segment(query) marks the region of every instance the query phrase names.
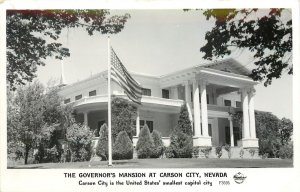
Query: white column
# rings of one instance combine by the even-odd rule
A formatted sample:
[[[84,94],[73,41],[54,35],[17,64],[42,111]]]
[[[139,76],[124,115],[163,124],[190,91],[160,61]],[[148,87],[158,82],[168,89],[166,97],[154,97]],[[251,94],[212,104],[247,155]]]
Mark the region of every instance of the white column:
[[[84,112],[84,124],[87,128],[88,124],[88,112]]]
[[[139,136],[140,128],[140,119],[139,108],[137,108],[137,112],[136,123],[136,136]]]
[[[248,98],[248,93],[246,88],[242,89],[242,98],[243,114],[243,139],[248,139],[250,138],[249,125],[249,115]]]
[[[234,141],[233,126],[233,122],[231,117],[228,118],[230,125],[230,139],[231,147],[234,147]]]
[[[187,80],[185,83],[185,98],[188,111],[189,115],[189,119],[190,119],[192,125],[194,124],[192,123],[193,121],[191,109],[191,97],[190,92],[191,94],[189,83]]]
[[[256,90],[252,88],[249,92],[249,115],[250,131],[250,137],[252,138],[256,138],[256,134],[255,119],[254,101],[255,91]]]
[[[193,99],[194,115],[194,130],[195,136],[201,136],[201,132],[200,117],[200,110],[199,93],[199,87],[198,82],[199,81],[195,80],[193,82]]]
[[[200,90],[201,88],[201,114],[202,126],[203,136],[207,137],[209,136],[208,133],[208,123],[207,106],[206,85],[206,81],[201,81]]]

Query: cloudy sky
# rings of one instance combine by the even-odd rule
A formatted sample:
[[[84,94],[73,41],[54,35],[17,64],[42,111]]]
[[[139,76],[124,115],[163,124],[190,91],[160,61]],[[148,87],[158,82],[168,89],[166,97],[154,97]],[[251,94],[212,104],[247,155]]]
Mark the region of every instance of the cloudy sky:
[[[125,26],[125,28],[120,34],[111,35],[111,44],[119,57],[128,70],[141,73],[153,75],[163,75],[171,72],[201,64],[208,63],[208,61],[202,59],[203,54],[199,51],[201,46],[205,45],[205,32],[209,30],[213,25],[213,21],[207,21],[200,11],[164,10],[112,10],[110,14],[117,14],[130,13],[131,17]],[[64,31],[62,35],[61,42],[70,49],[71,57],[64,59],[65,75],[67,83],[72,83],[86,78],[92,75],[107,69],[107,36],[97,34],[90,36],[83,29],[73,29]],[[265,87],[259,84],[256,88],[255,109],[272,112],[280,118],[285,117],[292,119],[292,76],[284,75],[280,80],[274,80],[271,86]],[[61,72],[60,61],[52,59],[47,59],[45,67],[38,67],[38,79],[45,84],[51,79],[59,80]],[[254,66],[250,63],[254,60],[246,51],[237,50],[230,56],[238,61],[243,65],[250,69]]]

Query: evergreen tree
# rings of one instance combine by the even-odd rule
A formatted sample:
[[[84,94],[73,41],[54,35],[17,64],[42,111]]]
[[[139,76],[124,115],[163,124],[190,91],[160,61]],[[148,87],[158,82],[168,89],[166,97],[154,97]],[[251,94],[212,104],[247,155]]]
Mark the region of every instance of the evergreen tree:
[[[139,138],[136,147],[138,158],[149,158],[152,154],[152,152],[154,148],[154,143],[149,130],[148,126],[145,124],[143,128],[141,130],[139,134]]]
[[[154,146],[151,157],[153,158],[157,158],[161,156],[163,154],[164,146],[161,136],[160,132],[159,132],[156,130],[154,130],[151,135],[152,138],[154,143]]]
[[[113,151],[113,156],[112,154],[114,160],[127,159],[132,159],[133,157],[133,147],[132,142],[129,137],[127,133],[125,131],[121,131],[118,135],[114,144]]]
[[[193,131],[191,123],[189,116],[188,110],[186,104],[184,104],[181,106],[180,113],[178,123],[178,127],[180,130],[181,131],[186,134],[190,136],[194,135],[193,134]]]
[[[105,124],[103,124],[100,129],[99,139],[97,144],[96,151],[96,155],[100,157],[101,157],[102,160],[107,160],[108,156],[108,132],[107,125]]]

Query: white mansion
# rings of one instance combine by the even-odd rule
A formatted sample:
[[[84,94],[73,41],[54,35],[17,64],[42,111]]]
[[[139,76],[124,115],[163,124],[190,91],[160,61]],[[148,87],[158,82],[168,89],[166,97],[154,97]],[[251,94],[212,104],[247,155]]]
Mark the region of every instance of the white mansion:
[[[162,134],[165,145],[169,145],[169,136],[173,129],[177,124],[180,108],[186,101],[193,126],[194,135],[193,140],[194,146],[218,146],[227,144],[245,148],[258,148],[258,141],[256,134],[254,108],[254,99],[255,91],[254,87],[257,83],[247,76],[251,73],[238,62],[232,59],[228,59],[222,61],[209,64],[196,66],[162,76],[153,76],[134,73],[130,73],[136,81],[140,83],[143,88],[142,104],[138,109],[137,117],[135,122],[136,126],[136,135],[133,140],[135,146],[141,126],[147,124],[150,130],[157,130]],[[98,133],[101,125],[106,122],[108,117],[107,110],[107,71],[102,72],[76,83],[61,86],[60,94],[65,98],[64,103],[73,103],[77,113],[76,120],[83,123]],[[231,120],[230,112],[243,110],[243,118],[242,129]],[[112,82],[112,94],[126,98],[126,96],[121,88],[117,84]]]

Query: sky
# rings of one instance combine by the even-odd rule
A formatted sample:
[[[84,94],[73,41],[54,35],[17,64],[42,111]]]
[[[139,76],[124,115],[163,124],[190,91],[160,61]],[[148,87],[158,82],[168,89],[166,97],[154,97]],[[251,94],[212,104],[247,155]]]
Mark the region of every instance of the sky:
[[[125,25],[125,27],[119,34],[110,35],[110,42],[116,53],[128,70],[135,72],[159,76],[179,70],[201,64],[210,63],[202,58],[204,54],[200,52],[201,46],[205,45],[205,33],[214,25],[213,21],[207,21],[200,11],[166,10],[111,10],[111,15],[128,13],[132,16]],[[87,32],[82,29],[70,29],[63,32],[60,40],[64,45],[70,49],[71,57],[63,59],[64,67],[64,75],[67,83],[71,83],[79,81],[107,69],[107,36],[98,34],[89,37]],[[285,75],[281,78],[273,81],[272,85],[265,87],[261,84],[256,86],[255,109],[258,110],[271,112],[280,118],[285,117],[293,120],[292,109],[292,76]],[[46,66],[38,67],[37,77],[41,82],[45,84],[50,80],[59,80],[61,73],[60,60],[46,59]],[[250,63],[254,60],[248,52],[238,50],[228,57],[234,58],[243,65],[250,69],[254,66]]]

